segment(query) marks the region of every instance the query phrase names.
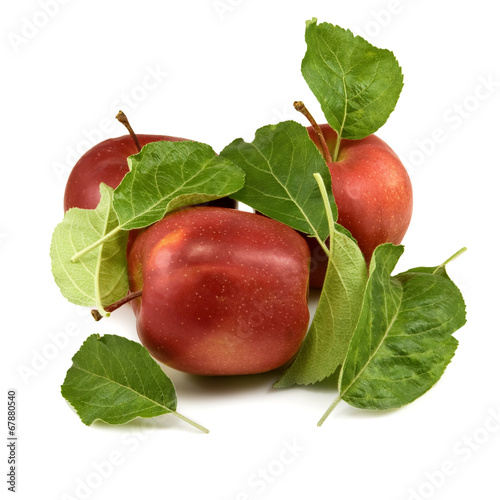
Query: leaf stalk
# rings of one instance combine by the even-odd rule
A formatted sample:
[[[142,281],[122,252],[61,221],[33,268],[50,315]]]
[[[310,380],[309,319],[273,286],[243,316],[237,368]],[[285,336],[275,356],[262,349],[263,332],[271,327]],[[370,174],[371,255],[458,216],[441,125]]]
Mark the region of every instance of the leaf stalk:
[[[321,193],[323,200],[327,217],[329,227],[330,241],[330,248],[327,248],[325,243],[318,239],[318,240],[328,257],[330,257],[331,251],[331,247],[333,240],[335,231],[335,227],[333,214],[331,206],[328,199],[328,195],[325,184],[323,179],[319,173],[313,174]]]
[[[337,135],[337,140],[336,140],[334,152],[333,156],[333,160],[332,160],[334,163],[338,161],[338,157],[340,148],[341,140],[340,134]]]
[[[342,394],[339,394],[339,395],[333,402],[327,410],[323,415],[319,421],[318,420],[317,426],[320,427],[332,412],[336,407],[338,404],[342,399]]]
[[[103,236],[87,247],[74,254],[71,258],[71,261],[74,262],[78,261],[81,257],[98,247],[107,241],[113,236],[117,234],[121,230],[121,226],[117,226],[111,231]]]
[[[468,249],[465,247],[463,247],[459,250],[449,258],[441,265],[444,266],[445,266],[457,258],[464,253]]]
[[[435,274],[442,269],[446,267],[447,263],[448,264],[457,258],[464,253],[467,249],[466,247],[463,247],[455,253],[440,265],[434,270],[433,274]]]
[[[201,431],[208,434],[209,430],[203,426],[195,422],[181,414],[176,412],[177,411],[172,411],[172,414],[188,423],[196,428]]]

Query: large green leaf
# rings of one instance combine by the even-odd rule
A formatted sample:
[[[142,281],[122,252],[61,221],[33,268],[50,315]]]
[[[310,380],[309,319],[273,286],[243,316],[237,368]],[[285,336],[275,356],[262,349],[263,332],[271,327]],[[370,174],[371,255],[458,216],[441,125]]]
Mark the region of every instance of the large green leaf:
[[[118,221],[112,206],[113,189],[102,183],[100,187],[101,199],[96,210],[88,210],[73,208],[67,211],[62,222],[56,226],[52,238],[50,252],[53,276],[64,297],[75,304],[83,306],[97,306],[102,315],[107,314],[103,308],[124,297],[128,290],[126,251],[127,232],[117,231],[102,245],[83,256],[80,260],[74,262],[70,259],[75,253],[87,247],[95,241],[117,228]]]
[[[177,398],[173,384],[157,363],[151,357],[146,349],[138,343],[116,335],[107,335],[101,336],[94,334],[87,338],[80,349],[73,358],[73,365],[68,371],[61,389],[62,394],[75,409],[83,422],[88,426],[98,419],[111,424],[123,424],[137,417],[149,418],[168,413],[172,413],[204,431],[209,431],[176,412]]]
[[[307,49],[302,65],[302,73],[306,81],[320,103],[328,123],[343,138],[360,139],[375,132],[384,124],[395,107],[403,86],[403,76],[399,65],[392,52],[374,47],[361,37],[353,35],[351,31],[326,23],[317,24],[317,20],[313,19],[306,24],[306,36]]]
[[[205,144],[191,141],[174,142],[160,141],[145,145],[139,153],[129,158],[130,171],[115,190],[113,204],[122,229],[134,229],[148,226],[164,217],[166,213],[182,206],[206,202],[226,196],[240,189],[244,183],[244,173],[227,159],[216,154],[211,147]]]
[[[326,164],[317,148],[310,139],[306,128],[294,121],[287,121],[273,125],[265,126],[256,131],[254,142],[248,143],[238,138],[221,152],[221,156],[228,158],[246,173],[245,186],[231,197],[243,202],[258,211],[295,229],[325,241],[328,235],[328,223],[321,194],[312,174],[319,173],[323,178],[329,193],[329,199],[336,216],[336,208],[331,188],[331,177]]]
[[[387,409],[400,407],[413,401],[430,389],[439,379],[455,353],[458,343],[452,334],[466,323],[465,306],[461,293],[446,273],[444,265],[431,268],[416,268],[392,277],[390,275],[403,251],[403,247],[385,244],[376,248],[371,261],[369,277],[359,322],[352,338],[340,376],[339,400],[343,400],[356,407],[367,409]]]

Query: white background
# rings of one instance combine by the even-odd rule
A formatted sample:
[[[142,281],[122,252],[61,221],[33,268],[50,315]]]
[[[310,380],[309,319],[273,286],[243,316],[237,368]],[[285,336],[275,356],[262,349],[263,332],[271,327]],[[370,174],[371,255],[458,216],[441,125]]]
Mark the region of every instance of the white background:
[[[214,0],[183,2],[156,1],[28,0],[5,3],[1,19],[1,141],[2,145],[0,235],[2,327],[2,399],[10,388],[18,389],[18,499],[159,498],[222,500],[328,498],[389,500],[499,498],[498,467],[500,460],[500,348],[498,314],[498,148],[500,83],[498,21],[492,1],[459,2],[448,0],[313,1]],[[269,389],[277,374],[235,378],[200,379],[166,369],[178,389],[179,411],[209,427],[208,436],[170,416],[115,427],[96,424],[86,428],[60,395],[60,387],[75,352],[90,333],[113,333],[136,339],[134,317],[129,307],[98,324],[62,297],[52,279],[48,254],[52,229],[61,220],[65,178],[76,157],[74,151],[126,132],[113,118],[120,108],[127,112],[137,132],[175,135],[208,142],[217,152],[238,136],[252,141],[256,128],[285,119],[304,120],[292,109],[293,100],[303,99],[321,123],[323,114],[301,76],[305,21],[313,17],[340,25],[395,53],[405,74],[405,86],[396,110],[378,134],[403,158],[412,178],[415,198],[414,215],[398,270],[440,263],[464,245],[469,250],[447,269],[463,292],[468,306],[468,324],[456,334],[461,346],[440,382],[428,394],[401,410],[377,413],[363,412],[341,403],[320,429],[315,424],[337,394],[332,384],[278,391]],[[7,448],[2,446],[2,496],[6,490]]]

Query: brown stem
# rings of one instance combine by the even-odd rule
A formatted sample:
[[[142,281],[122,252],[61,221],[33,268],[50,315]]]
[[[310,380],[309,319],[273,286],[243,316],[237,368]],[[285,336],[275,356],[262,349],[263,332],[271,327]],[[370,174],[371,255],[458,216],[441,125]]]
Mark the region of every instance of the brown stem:
[[[128,131],[130,135],[134,141],[137,148],[138,152],[140,152],[142,148],[140,144],[137,136],[133,130],[130,124],[126,115],[120,110],[116,116],[116,119],[125,126]]]
[[[294,101],[294,108],[305,116],[311,124],[312,128],[319,140],[324,158],[326,162],[331,163],[333,162],[332,157],[329,150],[324,136],[319,126],[302,101]]]
[[[112,304],[104,308],[105,311],[110,313],[114,311],[130,301],[141,296],[142,294],[142,289],[128,294],[127,296]],[[99,321],[103,317],[98,310],[94,309],[90,312],[95,320],[95,321]]]

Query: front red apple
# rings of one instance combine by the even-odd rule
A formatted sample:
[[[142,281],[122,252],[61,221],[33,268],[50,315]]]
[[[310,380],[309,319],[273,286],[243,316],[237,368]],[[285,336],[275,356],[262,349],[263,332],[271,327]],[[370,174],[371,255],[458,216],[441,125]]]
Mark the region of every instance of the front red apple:
[[[142,298],[134,302],[139,339],[156,359],[174,368],[188,373],[210,375],[230,375],[260,373],[280,367],[296,354],[307,331],[309,319],[307,299],[310,255],[305,241],[294,230],[276,221],[250,213],[215,207],[193,207],[174,212],[149,228],[136,239],[129,256],[129,272],[131,291],[142,290]]]

